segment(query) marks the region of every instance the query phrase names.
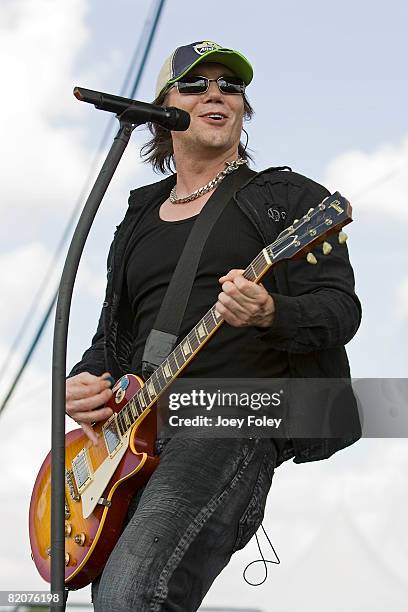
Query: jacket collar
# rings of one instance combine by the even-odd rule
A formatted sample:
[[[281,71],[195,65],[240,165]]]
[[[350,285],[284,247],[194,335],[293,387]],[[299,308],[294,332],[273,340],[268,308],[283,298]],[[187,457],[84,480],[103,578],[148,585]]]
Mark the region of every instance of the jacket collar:
[[[163,196],[167,193],[169,193],[172,188],[176,183],[177,177],[176,173],[154,183],[146,185],[130,191],[129,206],[141,206],[148,201],[152,201],[156,198]]]

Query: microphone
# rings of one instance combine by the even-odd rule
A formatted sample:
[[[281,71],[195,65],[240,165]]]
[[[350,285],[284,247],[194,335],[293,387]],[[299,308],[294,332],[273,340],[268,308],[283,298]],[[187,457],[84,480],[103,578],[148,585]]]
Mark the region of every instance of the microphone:
[[[94,104],[95,108],[115,113],[120,116],[124,111],[128,111],[125,116],[134,123],[141,124],[149,122],[156,123],[169,130],[178,131],[184,131],[188,129],[190,122],[190,114],[183,110],[175,107],[164,107],[134,100],[110,94],[78,87],[75,87],[73,91],[74,95],[78,100]]]

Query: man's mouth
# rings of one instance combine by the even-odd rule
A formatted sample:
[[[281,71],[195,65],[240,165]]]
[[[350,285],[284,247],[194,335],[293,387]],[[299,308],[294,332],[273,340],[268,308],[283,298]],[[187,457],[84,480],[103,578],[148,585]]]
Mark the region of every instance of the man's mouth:
[[[227,116],[223,113],[207,113],[204,115],[199,116],[204,119],[208,119],[211,122],[224,122],[227,118]]]

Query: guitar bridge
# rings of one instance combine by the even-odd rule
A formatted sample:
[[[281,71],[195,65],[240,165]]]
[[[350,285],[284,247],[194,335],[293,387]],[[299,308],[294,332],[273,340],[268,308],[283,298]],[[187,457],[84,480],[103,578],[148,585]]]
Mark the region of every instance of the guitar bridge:
[[[69,518],[70,516],[70,510],[68,504],[67,498],[65,494],[65,519]]]

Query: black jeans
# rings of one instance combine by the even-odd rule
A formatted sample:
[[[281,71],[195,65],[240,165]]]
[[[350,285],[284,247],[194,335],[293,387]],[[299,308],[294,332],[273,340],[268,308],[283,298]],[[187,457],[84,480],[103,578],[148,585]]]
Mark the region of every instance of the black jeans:
[[[130,505],[126,525],[101,575],[92,585],[92,596],[96,612],[192,612],[197,610],[215,578],[227,564],[232,554],[246,545],[258,528],[262,520],[267,496],[273,476],[277,453],[275,443],[270,439],[188,439],[175,436],[164,444],[159,465],[145,487],[135,495]]]

